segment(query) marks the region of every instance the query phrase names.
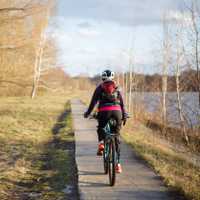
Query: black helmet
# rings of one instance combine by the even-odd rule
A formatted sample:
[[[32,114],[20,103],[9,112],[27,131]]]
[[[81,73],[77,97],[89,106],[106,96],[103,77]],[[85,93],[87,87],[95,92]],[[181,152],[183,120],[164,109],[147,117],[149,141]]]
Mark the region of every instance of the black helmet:
[[[106,70],[102,72],[102,80],[104,81],[113,80],[114,78],[114,72],[110,70]]]

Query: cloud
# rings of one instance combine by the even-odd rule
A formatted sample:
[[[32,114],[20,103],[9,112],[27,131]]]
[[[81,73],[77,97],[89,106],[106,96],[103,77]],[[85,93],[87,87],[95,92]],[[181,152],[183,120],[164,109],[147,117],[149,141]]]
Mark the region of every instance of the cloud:
[[[176,10],[181,4],[183,0],[158,0],[154,1],[150,0],[108,0],[104,1],[100,0],[86,0],[82,1],[78,0],[61,0],[60,7],[60,13],[67,17],[80,18],[91,19],[99,21],[112,21],[119,24],[132,26],[133,25],[148,25],[152,24],[159,23],[162,15],[165,10]],[[84,23],[80,26],[86,26],[91,25]]]
[[[88,48],[83,48],[85,47],[81,48],[77,48],[76,50],[76,53],[79,54],[87,56],[89,55],[90,56],[95,55],[96,52],[92,49]]]
[[[126,26],[122,26],[111,21],[105,22],[105,21],[100,23],[92,20],[81,19],[77,18],[73,18],[57,17],[57,29],[52,26],[54,37],[58,45],[60,50],[58,56],[59,63],[67,67],[70,73],[74,74],[82,73],[87,66],[91,74],[94,74],[100,70],[102,70],[107,66],[112,66],[114,70],[120,67],[124,69],[128,66],[128,58],[125,56],[121,56],[121,50],[129,48],[130,36],[132,31],[132,27]],[[135,58],[137,63],[143,63],[149,61],[149,55],[144,55],[146,51],[147,46],[153,46],[150,44],[148,45],[148,39],[150,36],[145,29],[140,26],[135,31],[137,41],[135,45],[138,47],[142,48],[142,52],[136,52]],[[139,39],[137,35],[141,37]]]
[[[86,21],[79,23],[76,25],[81,28],[90,28],[94,26],[90,23]]]
[[[100,36],[100,32],[96,31],[98,30],[90,29],[81,29],[78,31],[81,36],[85,37],[89,37],[89,38],[98,36],[99,34]]]
[[[83,21],[79,23],[78,22],[77,27],[78,33],[83,37],[90,37],[88,38],[99,36],[100,34],[99,30],[98,32],[97,30],[95,24],[94,26],[95,22],[85,21]]]

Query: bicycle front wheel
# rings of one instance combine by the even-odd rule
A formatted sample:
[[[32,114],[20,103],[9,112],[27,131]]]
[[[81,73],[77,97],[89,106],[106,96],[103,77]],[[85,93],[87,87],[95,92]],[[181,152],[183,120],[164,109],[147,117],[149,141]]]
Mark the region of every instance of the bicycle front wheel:
[[[109,156],[108,154],[109,162],[108,168],[109,174],[109,178],[110,186],[114,186],[116,179],[116,174],[115,169],[116,163],[116,159],[115,152],[116,154],[115,147],[115,143],[113,139],[110,141],[109,148]]]

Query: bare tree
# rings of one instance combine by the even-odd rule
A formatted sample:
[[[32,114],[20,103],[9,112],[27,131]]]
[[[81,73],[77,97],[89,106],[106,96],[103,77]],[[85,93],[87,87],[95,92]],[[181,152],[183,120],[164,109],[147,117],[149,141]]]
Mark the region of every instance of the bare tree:
[[[39,85],[40,78],[42,69],[43,56],[45,43],[46,43],[46,36],[45,32],[42,32],[41,35],[41,37],[38,49],[36,51],[35,65],[34,70],[32,91],[31,94],[31,98],[33,99],[35,97],[36,91]]]
[[[46,31],[47,25],[48,27],[49,20],[51,13],[52,6],[53,1],[51,0],[46,1],[48,2],[45,13],[44,12],[44,17],[43,22],[41,26],[39,42],[38,48],[36,45],[36,50],[35,63],[34,68],[33,83],[31,95],[32,100],[35,97],[36,91],[39,85],[39,83],[42,71],[44,71],[47,69],[42,69],[43,65],[44,50],[46,43],[47,38]]]
[[[134,66],[134,57],[133,48],[130,48],[129,53],[129,96],[128,109],[129,113],[132,113],[133,109],[133,82]]]
[[[192,25],[194,33],[194,37],[195,37],[194,41],[195,51],[195,62],[197,73],[197,85],[198,83],[197,87],[199,94],[199,109],[200,107],[200,75],[199,62],[199,58],[200,42],[200,22],[199,9],[197,5],[197,1],[193,1],[192,4],[191,15],[192,21]]]
[[[185,7],[189,14],[189,21],[191,22],[188,27],[187,31],[188,33],[189,44],[190,44],[192,48],[192,52],[190,53],[191,57],[191,62],[188,64],[190,65],[194,68],[196,69],[196,88],[198,92],[199,96],[199,109],[200,107],[200,65],[199,67],[200,63],[200,11],[199,4],[197,0],[192,0],[190,5],[189,5],[185,3]],[[188,20],[186,17],[186,24]]]
[[[163,127],[163,131],[164,135],[166,133],[167,115],[167,107],[166,103],[167,89],[168,75],[168,71],[170,55],[170,40],[169,25],[167,21],[167,15],[164,15],[163,22],[163,47],[162,45],[163,51],[163,55],[162,72],[162,117]]]
[[[182,36],[181,34],[182,26],[179,25],[178,29],[177,27],[176,40],[176,59],[175,68],[176,86],[176,91],[178,107],[178,111],[179,117],[181,128],[183,132],[184,136],[184,138],[187,144],[189,144],[189,139],[186,131],[186,127],[184,118],[182,106],[180,92],[181,88],[180,83],[180,71],[181,65],[183,62],[183,57],[184,55],[182,50],[183,48],[181,46]]]
[[[122,84],[123,96],[125,99],[125,92],[126,94],[125,87],[125,74],[126,73],[122,72]]]
[[[120,75],[119,71],[116,75],[117,77],[117,85],[120,85]]]
[[[128,96],[128,84],[129,80],[128,82],[129,76],[128,72],[125,72],[124,77],[125,75],[125,102],[127,106],[128,104],[129,99]]]

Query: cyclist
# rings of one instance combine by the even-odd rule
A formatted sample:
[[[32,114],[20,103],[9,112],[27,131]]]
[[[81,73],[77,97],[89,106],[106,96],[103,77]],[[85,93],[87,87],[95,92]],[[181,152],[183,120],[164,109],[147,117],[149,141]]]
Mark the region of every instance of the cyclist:
[[[104,129],[105,126],[111,117],[115,119],[117,123],[115,132],[119,137],[122,120],[125,123],[127,116],[124,105],[123,100],[121,93],[116,85],[114,81],[114,72],[110,70],[104,70],[102,74],[102,83],[99,84],[95,90],[89,106],[87,110],[84,114],[84,117],[87,118],[90,114],[97,103],[98,103],[98,113],[97,117],[98,123],[98,127],[97,131],[99,144],[98,146],[97,155],[101,156],[103,154],[104,146],[103,141],[105,136]],[[121,165],[119,162],[116,166],[116,172],[121,173],[122,171]],[[118,147],[118,153],[120,153],[119,150],[119,145],[117,145]]]

